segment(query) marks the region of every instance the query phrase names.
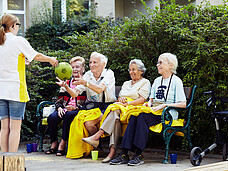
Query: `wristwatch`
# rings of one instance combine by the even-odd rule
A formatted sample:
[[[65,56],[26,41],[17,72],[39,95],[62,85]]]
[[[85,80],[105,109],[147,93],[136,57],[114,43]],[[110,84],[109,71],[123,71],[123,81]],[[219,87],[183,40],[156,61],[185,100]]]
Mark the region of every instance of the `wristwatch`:
[[[84,86],[87,87],[89,86],[89,83],[88,80]]]

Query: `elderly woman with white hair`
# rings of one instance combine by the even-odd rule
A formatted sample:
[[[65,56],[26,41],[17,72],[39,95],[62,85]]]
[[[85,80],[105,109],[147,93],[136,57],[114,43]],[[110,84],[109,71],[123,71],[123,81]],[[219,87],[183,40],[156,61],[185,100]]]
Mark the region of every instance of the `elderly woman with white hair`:
[[[142,155],[142,151],[143,151],[146,145],[148,139],[149,129],[152,126],[159,124],[161,121],[161,116],[162,110],[168,106],[172,106],[182,108],[186,108],[186,99],[185,95],[182,81],[179,77],[175,75],[177,66],[178,64],[176,56],[172,54],[168,53],[164,53],[159,56],[157,64],[158,72],[161,76],[155,79],[151,89],[151,93],[149,102],[144,105],[151,108],[152,113],[141,113],[137,116],[130,116],[129,123],[125,132],[122,142],[122,147],[121,145],[122,151],[118,157],[110,161],[110,164],[127,164],[131,166],[139,165],[144,163],[144,159]],[[178,117],[178,112],[174,110],[170,112],[172,116],[176,121]],[[129,150],[135,152],[135,154],[129,162],[128,152]]]
[[[125,107],[124,110],[125,112],[128,108],[126,107],[132,105],[134,106],[142,104],[147,100],[149,96],[150,84],[149,80],[143,78],[144,72],[145,74],[146,69],[142,61],[138,59],[134,59],[130,61],[129,66],[129,72],[131,79],[131,80],[124,82],[120,91],[118,101],[113,105],[111,105],[108,107],[115,106],[115,108],[117,103],[117,108],[113,109],[115,110],[106,111],[110,108],[107,108],[102,120],[104,120],[98,132],[92,136],[87,138],[83,138],[83,142],[84,141],[95,147],[97,147],[99,143],[99,138],[105,133],[109,134],[110,136],[110,142],[109,146],[110,148],[110,152],[108,155],[102,162],[105,163],[109,162],[113,158],[116,153],[116,149],[118,144],[119,137],[121,136],[121,130],[120,115],[123,110],[122,108]],[[118,108],[118,105],[122,105],[120,106]]]

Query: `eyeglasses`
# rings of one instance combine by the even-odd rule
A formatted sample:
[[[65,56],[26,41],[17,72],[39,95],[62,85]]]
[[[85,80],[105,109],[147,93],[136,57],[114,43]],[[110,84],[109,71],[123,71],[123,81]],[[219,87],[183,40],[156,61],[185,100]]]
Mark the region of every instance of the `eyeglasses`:
[[[80,66],[76,66],[72,67],[72,69],[80,69],[82,67]]]
[[[21,27],[21,23],[16,23],[16,25],[19,25],[19,29]]]
[[[159,61],[158,60],[157,65],[163,65],[161,64],[166,63],[166,61]]]
[[[139,70],[137,69],[131,69],[133,70],[129,69],[128,68],[128,72],[132,72],[130,71],[134,72]]]

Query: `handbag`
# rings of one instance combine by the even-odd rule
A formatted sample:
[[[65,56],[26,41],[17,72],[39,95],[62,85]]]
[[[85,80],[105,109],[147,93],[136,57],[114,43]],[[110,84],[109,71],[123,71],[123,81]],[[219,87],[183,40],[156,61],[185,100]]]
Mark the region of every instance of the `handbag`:
[[[83,105],[80,109],[81,110],[88,110],[96,108],[99,108],[101,110],[105,109],[108,105],[113,103],[114,102],[109,102],[105,103],[105,98],[104,91],[102,97],[102,102],[88,102]]]
[[[55,105],[51,105],[48,107],[44,107],[43,110],[43,117],[47,117],[54,112],[56,108]]]
[[[104,107],[104,103],[102,102],[88,102],[90,103],[86,103],[79,109],[82,110],[88,110],[96,108],[99,108],[101,111]]]

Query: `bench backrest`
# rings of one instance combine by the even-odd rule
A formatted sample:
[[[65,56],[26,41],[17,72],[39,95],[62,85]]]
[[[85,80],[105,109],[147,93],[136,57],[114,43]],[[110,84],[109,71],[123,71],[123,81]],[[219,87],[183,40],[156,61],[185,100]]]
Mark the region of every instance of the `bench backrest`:
[[[188,101],[190,100],[192,91],[192,87],[184,87],[184,89],[185,95]],[[117,99],[119,97],[119,93],[121,89],[122,86],[115,86],[115,94]]]
[[[117,100],[119,96],[119,93],[121,89],[122,86],[115,86],[115,93]]]

